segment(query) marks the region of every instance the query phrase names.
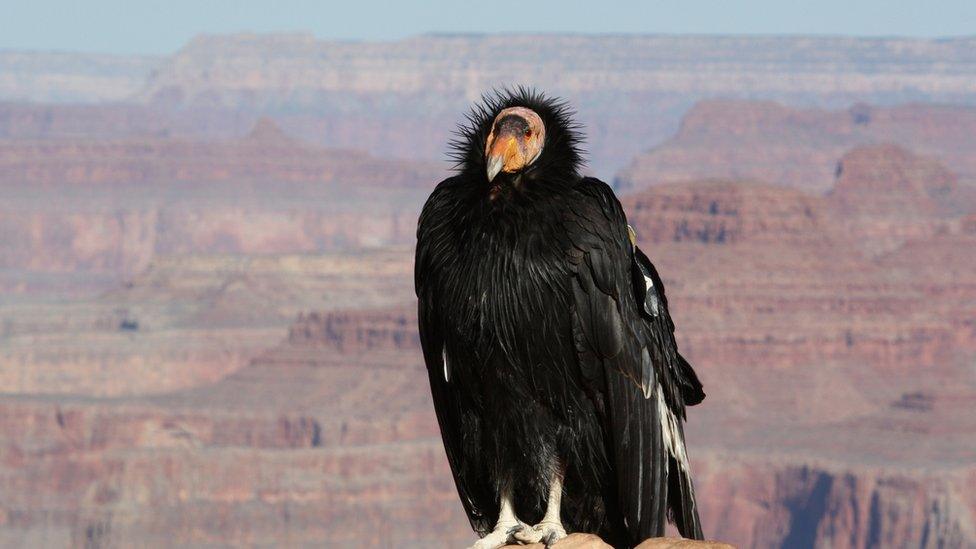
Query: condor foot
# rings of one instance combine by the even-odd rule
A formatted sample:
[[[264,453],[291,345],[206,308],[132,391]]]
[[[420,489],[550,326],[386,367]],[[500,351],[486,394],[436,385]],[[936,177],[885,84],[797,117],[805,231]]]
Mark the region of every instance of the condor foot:
[[[513,535],[514,533],[523,529],[528,529],[527,525],[520,522],[514,521],[512,522],[498,523],[493,530],[467,549],[498,549],[512,542],[517,542]]]
[[[543,542],[548,549],[558,541],[566,537],[567,533],[560,522],[548,521],[544,521],[530,527],[515,528],[514,537],[516,541],[527,544]]]

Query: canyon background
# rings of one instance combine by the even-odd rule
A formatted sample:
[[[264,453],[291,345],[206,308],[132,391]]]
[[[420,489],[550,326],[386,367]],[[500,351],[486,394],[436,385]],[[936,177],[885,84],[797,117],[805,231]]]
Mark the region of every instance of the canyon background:
[[[436,33],[381,40],[330,40],[307,33],[202,33],[166,54],[0,48],[0,547],[251,546],[462,547],[473,540],[442,451],[417,338],[411,262],[417,214],[432,187],[451,172],[445,145],[473,102],[490,89],[522,83],[564,98],[576,108],[587,138],[587,172],[613,183],[640,241],[664,278],[680,347],[699,373],[709,397],[688,413],[687,437],[706,535],[745,547],[976,547],[976,38],[700,34]]]

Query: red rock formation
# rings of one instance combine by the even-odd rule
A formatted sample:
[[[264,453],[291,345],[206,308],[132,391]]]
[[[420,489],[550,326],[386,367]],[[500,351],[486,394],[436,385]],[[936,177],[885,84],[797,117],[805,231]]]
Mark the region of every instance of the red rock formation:
[[[972,467],[928,474],[861,465],[853,469],[831,464],[804,464],[801,459],[788,466],[782,460],[771,462],[761,459],[724,458],[719,466],[696,464],[698,491],[708,494],[702,503],[702,514],[716,520],[709,534],[742,546],[772,546],[793,547],[826,546],[844,548],[887,546],[924,546],[931,544],[962,547],[972,543],[972,508],[967,506],[964,486],[974,478]]]
[[[863,146],[854,149],[843,156],[837,165],[837,180],[830,194],[834,205],[842,215],[871,214],[892,215],[896,213],[903,215],[931,215],[937,212],[939,202],[957,188],[956,177],[935,160],[918,156],[896,145],[883,144],[875,146]]]
[[[631,222],[646,228],[646,238],[659,242],[673,241],[734,242],[764,238],[782,240],[834,238],[870,254],[892,250],[907,241],[920,239],[950,230],[959,207],[965,205],[964,194],[955,176],[935,160],[915,154],[895,145],[859,146],[842,156],[837,164],[835,185],[825,200],[796,191],[768,186],[721,182],[660,185],[651,193],[636,193],[624,198]]]
[[[847,547],[937,544],[961,547],[976,541],[971,518],[976,502],[963,488],[976,481],[972,467],[973,417],[957,413],[976,404],[966,365],[976,353],[974,254],[953,253],[976,246],[971,233],[951,232],[915,242],[875,260],[864,258],[828,229],[822,199],[771,186],[712,182],[650,189],[625,201],[642,241],[664,274],[681,344],[709,388],[706,403],[690,411],[689,444],[707,535],[743,546],[824,545]],[[0,507],[7,510],[6,540],[24,545],[51,531],[65,542],[95,539],[120,545],[157,539],[175,543],[281,543],[374,546],[464,545],[474,539],[460,510],[439,442],[414,331],[412,307],[385,310],[311,313],[300,316],[282,345],[217,383],[149,399],[82,400],[25,396],[0,399],[4,419]],[[710,217],[718,217],[732,238],[675,238],[673,227],[712,227]],[[389,280],[409,294],[409,269],[373,260],[347,269],[400,274]],[[158,275],[143,282],[163,284]]]
[[[270,109],[277,105],[313,112],[287,115],[281,122],[305,137],[340,146],[361,142],[378,143],[383,153],[403,157],[441,158],[448,133],[467,104],[500,83],[530,82],[542,89],[573,99],[588,130],[591,167],[602,176],[615,172],[649,143],[656,143],[670,135],[683,111],[697,99],[719,96],[763,96],[789,101],[847,104],[853,96],[863,101],[952,101],[973,92],[972,80],[947,77],[945,72],[920,69],[938,64],[957,74],[971,74],[968,40],[937,42],[898,39],[864,41],[846,38],[720,37],[514,35],[502,36],[425,36],[389,43],[361,44],[318,41],[307,35],[200,36],[160,65],[139,98],[166,105]]]
[[[281,338],[296,315],[310,307],[324,312],[351,307],[375,307],[404,302],[413,296],[412,288],[401,284],[412,274],[412,254],[408,248],[318,255],[230,256],[184,256],[155,259],[150,269],[110,293],[52,300],[49,294],[10,297],[0,309],[0,383],[8,394],[38,393],[100,397],[157,394],[213,382],[242,367]],[[342,313],[339,318],[359,318],[359,330],[369,342],[385,333],[361,324],[372,315]],[[342,348],[355,349],[354,343],[342,342]],[[350,326],[356,322],[335,323]]]
[[[305,317],[294,330],[303,333],[220,383],[149,400],[53,402],[41,398],[1,399],[4,469],[18,473],[2,475],[7,539],[24,543],[53,530],[59,540],[122,544],[167,539],[171,543],[278,543],[421,547],[436,543],[460,546],[474,538],[460,510],[440,444],[417,353],[381,337],[363,346],[356,329],[320,334],[319,339],[300,328],[314,317]],[[970,518],[974,503],[963,488],[976,479],[966,457],[967,441],[928,431],[974,400],[960,400],[839,423],[807,417],[801,422],[771,415],[744,432],[740,407],[707,405],[693,411],[689,430],[701,510],[709,536],[746,546],[828,544],[837,547],[934,543],[955,546],[973,542]],[[735,381],[717,382],[712,366],[698,363],[714,388],[709,399],[740,390]],[[405,317],[393,310],[364,316],[382,327]],[[930,455],[942,455],[941,467],[919,474],[911,460],[932,463]],[[957,418],[950,433],[973,433],[972,418]],[[740,427],[712,430],[701,426],[730,416]],[[345,315],[317,315],[315,325],[342,325]],[[824,394],[835,407],[847,396]],[[912,446],[885,450],[897,439]]]
[[[893,143],[938,159],[954,172],[968,179],[976,178],[976,157],[972,140],[965,137],[976,131],[976,108],[913,104],[894,107],[870,107],[858,105],[845,111],[829,111],[794,108],[771,102],[727,101],[702,101],[686,115],[676,136],[657,147],[637,157],[617,178],[617,186],[626,189],[640,188],[655,184],[714,178],[751,180],[786,185],[818,193],[832,188],[838,160],[847,150],[862,144]]]
[[[213,142],[159,135],[124,140],[115,133],[156,126],[155,105],[137,113],[123,110],[98,130],[112,139],[0,143],[0,170],[5,170],[0,254],[3,282],[18,285],[21,269],[134,273],[152,263],[152,268],[98,303],[46,304],[15,300],[0,307],[0,379],[8,392],[0,399],[0,544],[15,546],[81,545],[311,545],[385,547],[461,546],[472,540],[440,447],[413,325],[411,298],[409,253],[297,259],[277,253],[410,242],[431,168],[298,144],[264,121],[246,138]],[[634,181],[725,170],[719,175],[777,179],[820,190],[834,183],[836,161],[843,157],[836,192],[826,199],[766,184],[710,182],[654,187],[623,199],[641,241],[664,275],[681,346],[703,377],[709,397],[689,414],[688,436],[706,533],[742,546],[965,546],[976,544],[973,453],[976,424],[969,411],[976,403],[970,367],[976,352],[976,240],[976,222],[948,211],[940,192],[964,187],[929,159],[893,146],[849,148],[881,137],[937,157],[966,178],[972,157],[971,110],[946,107],[855,108],[841,112],[800,111],[768,104],[710,103],[691,112],[676,141],[635,164]],[[149,92],[161,102],[185,103],[228,100],[248,98],[234,71],[204,74],[192,50],[186,73],[161,75]],[[0,127],[67,136],[98,117],[83,108],[0,110]],[[402,132],[412,119],[381,124],[379,115],[355,113],[306,121],[307,128],[351,143]],[[616,135],[631,140],[632,112],[611,101],[615,118],[596,132]],[[886,241],[898,216],[923,224],[935,215],[945,226],[900,234],[898,243]],[[159,254],[195,252],[260,254],[264,257],[159,259]],[[298,310],[319,310],[300,315],[281,345],[259,353]],[[358,179],[341,170],[346,160],[383,177]],[[299,58],[320,46],[285,40],[283,47]],[[146,333],[119,330],[131,310]],[[261,52],[259,44],[226,53],[244,60]],[[273,68],[260,76],[288,82],[289,71]],[[448,82],[446,94],[460,104],[469,101]],[[468,42],[447,38],[445,51]],[[437,115],[418,109],[428,125]],[[23,186],[25,176],[45,185]],[[363,305],[392,307],[362,312]],[[643,110],[639,94],[628,99]]]
[[[681,345],[705,381],[708,399],[689,413],[688,437],[707,535],[743,546],[824,545],[839,547],[976,544],[971,518],[976,502],[964,488],[976,481],[972,465],[974,418],[958,412],[976,404],[969,367],[976,352],[975,255],[976,239],[964,221],[874,259],[863,256],[845,233],[833,231],[829,200],[763,184],[707,182],[652,188],[624,199],[643,245],[663,273]],[[308,544],[338,546],[460,546],[472,540],[440,447],[413,324],[412,305],[369,311],[326,311],[300,315],[282,344],[216,382],[149,397],[7,395],[0,398],[0,507],[5,524],[0,540],[11,545],[64,544]],[[387,304],[410,301],[409,253],[391,257],[324,257],[295,268],[296,258],[254,260],[247,270],[204,258],[174,258],[182,267],[158,265],[116,296],[132,304],[155,299],[175,309],[183,300],[202,304],[185,324],[215,328],[233,318],[247,325],[260,315],[277,316],[306,302],[313,308],[343,303],[350,309],[383,295]],[[132,372],[108,370],[121,387]],[[281,265],[290,266],[320,282],[312,284]],[[845,192],[858,190],[861,178],[845,181]],[[894,154],[914,166],[910,155]],[[84,362],[73,361],[81,377]]]
[[[108,275],[109,282],[133,277],[148,267],[153,259],[161,255],[215,253],[268,255],[286,253],[311,253],[396,244],[409,244],[414,238],[418,205],[426,191],[404,190],[372,202],[368,216],[361,213],[370,192],[362,189],[350,192],[344,199],[329,201],[337,191],[326,189],[311,195],[301,188],[259,190],[253,193],[245,186],[222,184],[207,189],[217,196],[197,202],[192,197],[170,198],[165,190],[105,192],[106,208],[89,209],[87,204],[67,201],[52,206],[41,201],[49,192],[27,191],[36,198],[28,208],[0,204],[0,267],[44,273],[94,273]],[[138,195],[135,205],[119,195]]]
[[[826,37],[590,36],[571,35],[423,36],[390,42],[364,43],[318,41],[310,35],[260,35],[200,36],[166,59],[100,58],[95,63],[67,54],[7,54],[22,61],[0,61],[1,99],[37,102],[46,99],[121,100],[138,85],[137,77],[155,69],[132,100],[141,102],[142,112],[132,113],[132,106],[104,105],[93,107],[16,106],[9,126],[0,105],[0,136],[21,137],[159,134],[226,137],[243,135],[260,114],[271,114],[291,133],[330,147],[362,149],[365,142],[376,155],[440,160],[457,119],[484,91],[505,83],[528,83],[572,100],[587,127],[590,167],[607,178],[649,145],[667,139],[694,101],[712,97],[763,97],[800,105],[846,105],[853,101],[890,104],[897,102],[968,103],[974,90],[970,39],[933,40]],[[855,114],[859,122],[888,123],[885,116],[862,107]],[[896,125],[914,124],[911,113],[890,117]],[[803,164],[807,159],[784,148],[780,153]],[[758,179],[751,173],[730,175],[738,179]]]
[[[630,223],[641,230],[638,236],[645,242],[672,242],[733,243],[756,239],[819,238],[824,230],[823,205],[820,200],[798,191],[771,186],[724,181],[661,186],[650,192],[627,195],[622,201]]]
[[[269,119],[261,119],[247,137],[239,140],[218,142],[160,138],[109,140],[10,141],[0,143],[0,183],[28,183],[32,185],[71,184],[86,185],[112,183],[132,184],[178,182],[209,183],[223,181],[256,181],[280,183],[311,183],[353,186],[371,185],[382,187],[413,185],[429,188],[442,172],[434,165],[377,159],[361,152],[310,147],[287,137]]]
[[[733,546],[726,543],[715,541],[699,541],[676,538],[653,538],[643,542],[635,549],[730,549],[734,549]]]
[[[288,342],[295,345],[320,345],[335,351],[350,352],[378,349],[391,350],[415,350],[419,348],[419,336],[416,329],[417,323],[416,314],[384,311],[353,311],[355,312],[324,314],[314,313],[302,314],[289,330]]]
[[[0,139],[17,141],[94,139],[105,140],[182,138],[189,140],[238,138],[246,135],[260,118],[261,113],[209,108],[190,108],[173,110],[157,106],[125,102],[116,103],[72,104],[25,102],[0,102]]]
[[[363,153],[317,148],[289,139],[269,121],[261,121],[247,138],[231,141],[205,142],[158,138],[119,140],[0,141],[0,266],[9,269],[62,272],[91,271],[127,278],[144,269],[157,254],[224,253],[262,254],[308,252],[412,242],[419,207],[430,188],[444,175],[439,167],[427,163],[375,159]]]
[[[643,242],[665,275],[682,345],[711,389],[704,405],[691,411],[688,433],[707,534],[745,546],[826,544],[831,546],[920,545],[924,539],[950,546],[974,542],[970,516],[976,504],[962,488],[976,480],[971,465],[972,417],[956,412],[976,404],[954,365],[976,351],[976,330],[970,296],[976,289],[972,254],[951,254],[974,243],[969,233],[949,233],[871,262],[845,247],[824,228],[820,200],[789,190],[744,184],[707,183],[651,189],[626,201]],[[149,399],[81,399],[22,396],[1,399],[4,541],[25,546],[41,540],[69,543],[281,543],[374,546],[464,545],[473,538],[457,504],[427,394],[409,307],[382,311],[305,314],[297,320],[284,344],[218,383]],[[409,285],[409,269],[373,259],[361,264],[321,263],[313,271],[388,273],[392,284]],[[675,239],[673,226],[709,227],[710,216],[719,217],[733,238]],[[155,273],[133,288],[169,287],[166,276]],[[193,280],[214,269],[201,264],[192,276],[172,275],[172,280]]]
[[[157,70],[142,95],[187,103],[242,103],[265,100],[268,96],[301,94],[294,101],[313,99],[314,92],[341,91],[404,93],[482,91],[503,77],[536,75],[547,88],[571,84],[576,91],[622,87],[628,91],[648,89],[716,94],[774,89],[779,92],[839,93],[896,91],[912,83],[931,93],[967,93],[973,89],[968,82],[947,78],[942,71],[924,72],[924,62],[936,59],[967,74],[971,40],[932,41],[905,39],[867,40],[837,37],[804,38],[768,37],[520,35],[445,35],[414,37],[389,43],[359,43],[319,41],[309,34],[240,35],[199,37],[191,41]],[[909,62],[916,72],[906,74],[901,68]],[[391,70],[391,57],[396,60],[399,71]],[[345,77],[348,71],[356,71],[357,79]],[[518,58],[505,54],[520,51]],[[874,70],[865,74],[866,63]]]
[[[862,243],[862,248],[870,252],[875,252],[893,249],[907,240],[928,237],[941,230],[948,230],[948,220],[941,215],[958,188],[956,177],[934,160],[916,155],[900,147],[892,145],[862,146],[845,154],[838,163],[836,184],[829,194],[829,204],[839,226]]]

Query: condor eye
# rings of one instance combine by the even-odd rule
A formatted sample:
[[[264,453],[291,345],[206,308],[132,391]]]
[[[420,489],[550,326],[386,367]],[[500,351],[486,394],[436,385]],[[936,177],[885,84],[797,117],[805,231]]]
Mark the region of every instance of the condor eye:
[[[532,130],[530,129],[526,129],[524,133],[524,135],[526,138],[531,137],[532,133]]]

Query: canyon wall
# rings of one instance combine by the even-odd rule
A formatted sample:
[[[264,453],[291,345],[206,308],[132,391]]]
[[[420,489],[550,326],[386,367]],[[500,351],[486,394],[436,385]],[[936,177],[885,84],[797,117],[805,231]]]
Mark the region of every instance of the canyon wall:
[[[444,459],[419,351],[412,283],[412,246],[418,209],[450,165],[441,161],[452,127],[483,91],[497,85],[531,84],[569,99],[587,128],[589,171],[605,177],[624,167],[615,181],[640,243],[663,275],[680,346],[704,381],[708,399],[689,411],[688,440],[706,534],[745,547],[962,547],[976,545],[976,454],[976,377],[976,189],[973,40],[529,35],[419,37],[385,43],[326,42],[303,35],[202,36],[171,56],[157,59],[0,52],[0,164],[0,546],[223,546],[458,547],[473,540]]]
[[[838,160],[847,151],[861,145],[896,144],[915,153],[933,157],[965,181],[976,181],[976,146],[969,137],[976,129],[976,109],[970,107],[922,104],[911,104],[887,107],[858,104],[843,110],[826,110],[795,107],[773,102],[713,100],[700,102],[683,118],[680,129],[674,137],[639,155],[616,178],[616,186],[627,191],[655,184],[714,178],[728,178],[781,184],[819,193],[831,189],[836,174]]]
[[[311,252],[412,242],[416,217],[424,196],[445,175],[445,166],[429,163],[378,159],[360,152],[325,149],[300,143],[283,135],[270,121],[261,120],[246,138],[227,141],[195,141],[165,138],[96,139],[0,141],[0,245],[0,268],[55,272],[103,272],[123,279],[142,271],[158,254],[223,253],[261,254]]]
[[[714,181],[653,187],[623,200],[642,244],[662,272],[682,348],[704,381],[709,398],[689,411],[688,440],[706,534],[745,547],[955,547],[976,544],[976,501],[965,488],[976,481],[973,458],[974,417],[958,412],[976,404],[971,362],[976,353],[975,255],[957,252],[976,248],[976,234],[963,222],[877,255],[867,255],[834,226],[831,199],[769,185]],[[417,547],[460,546],[472,539],[448,472],[429,398],[410,299],[409,252],[403,254],[308,263],[308,275],[321,271],[390,277],[375,288],[343,293],[360,298],[344,310],[302,308],[282,342],[216,381],[156,394],[52,398],[30,393],[0,398],[3,417],[3,541],[12,544],[180,545],[298,544]],[[183,278],[158,274],[136,279],[127,296],[150,296]],[[237,318],[252,305],[244,299],[238,308],[215,309],[214,316],[193,316],[211,325]],[[365,309],[361,298],[386,288],[399,292],[379,308]],[[224,308],[252,293],[245,292],[219,302]],[[250,288],[279,288],[252,282]]]
[[[410,547],[459,546],[472,539],[447,468],[427,392],[411,313],[398,308],[367,312],[310,313],[297,320],[286,342],[217,383],[149,398],[102,401],[29,397],[3,400],[5,467],[4,516],[3,540],[7,543],[128,545],[229,545],[274,543]],[[910,397],[890,414],[885,403],[869,402],[851,411],[851,394],[827,390],[812,397],[827,399],[823,406],[846,406],[847,419],[812,413],[807,403],[778,400],[812,366],[785,366],[774,359],[754,366],[764,377],[784,367],[788,375],[754,386],[755,376],[718,378],[730,350],[694,359],[710,392],[705,404],[690,411],[689,442],[706,534],[746,547],[807,547],[965,546],[976,542],[973,520],[976,502],[964,488],[976,480],[969,442],[976,426],[970,417],[945,421],[961,407],[976,404],[976,393],[935,399]],[[758,415],[740,396],[750,393],[777,413],[749,423],[761,434],[727,426]],[[679,325],[694,349],[697,327],[687,322]]]
[[[350,143],[369,143],[376,153],[404,158],[441,158],[452,129],[471,103],[493,87],[529,85],[570,100],[587,130],[590,170],[607,178],[648,145],[663,141],[674,131],[683,112],[699,99],[721,97],[776,99],[796,104],[841,107],[856,101],[886,104],[911,101],[973,102],[973,39],[942,40],[758,37],[601,36],[567,35],[430,35],[383,43],[322,42],[307,34],[275,35],[200,36],[162,63],[136,98],[157,105],[261,110],[275,117],[291,133],[326,145],[348,147]]]
[[[153,69],[163,60],[159,57],[65,52],[19,51],[5,50],[0,52],[0,101],[58,102],[69,103],[91,103],[126,100],[141,89]]]
[[[123,104],[98,106],[0,106],[0,136],[52,136],[92,132],[153,133],[189,136],[243,136],[261,114],[272,116],[288,133],[318,144],[347,149],[367,149],[375,155],[441,160],[455,123],[486,90],[503,86],[530,85],[570,100],[587,129],[590,170],[607,179],[631,161],[633,156],[671,136],[686,110],[699,100],[714,98],[769,99],[796,105],[841,108],[856,102],[887,105],[904,102],[973,103],[973,39],[967,38],[932,40],[898,38],[874,39],[831,37],[504,35],[428,35],[387,42],[343,42],[318,40],[307,34],[259,35],[201,35],[170,56],[156,60],[131,60],[136,65],[152,63],[152,72],[129,71],[125,74],[146,74],[137,92],[128,83],[104,84],[112,98],[128,97]],[[60,95],[59,79],[29,79],[22,69],[10,72],[24,91],[0,93],[0,100],[41,99]],[[54,59],[44,62],[31,58],[41,73],[64,74],[85,81],[92,70]]]

